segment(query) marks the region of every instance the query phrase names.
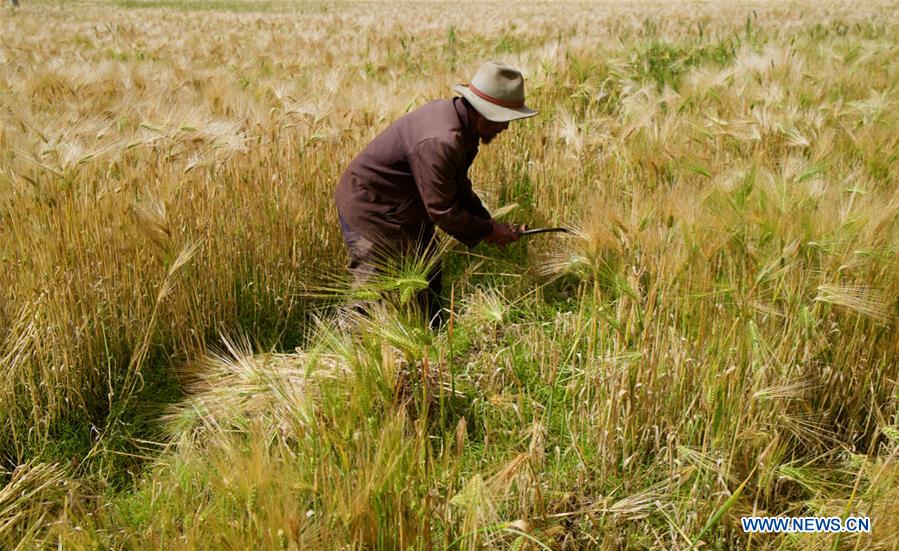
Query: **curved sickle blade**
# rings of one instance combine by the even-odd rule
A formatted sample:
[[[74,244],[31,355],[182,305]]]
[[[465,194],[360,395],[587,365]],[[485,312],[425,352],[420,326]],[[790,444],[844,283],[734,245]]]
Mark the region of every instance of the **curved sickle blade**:
[[[532,229],[521,232],[521,237],[540,234],[547,233],[555,233],[555,232],[571,234],[574,233],[569,228],[561,227],[554,227],[550,228],[544,228]]]

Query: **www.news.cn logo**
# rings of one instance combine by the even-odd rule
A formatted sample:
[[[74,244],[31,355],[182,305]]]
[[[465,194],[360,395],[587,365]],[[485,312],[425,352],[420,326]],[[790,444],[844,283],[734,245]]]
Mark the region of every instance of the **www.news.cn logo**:
[[[743,531],[749,533],[849,533],[870,532],[870,517],[848,517],[844,519],[837,517],[740,517]]]

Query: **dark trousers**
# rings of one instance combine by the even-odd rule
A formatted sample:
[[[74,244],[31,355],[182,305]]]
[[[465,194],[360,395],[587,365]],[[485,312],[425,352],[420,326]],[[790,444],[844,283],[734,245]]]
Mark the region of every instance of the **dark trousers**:
[[[403,254],[423,254],[427,247],[427,242],[423,240],[413,246],[404,248],[398,247],[392,249],[378,246],[353,230],[340,216],[339,223],[348,254],[348,271],[351,277],[353,289],[362,287],[369,283],[382,272],[383,267]],[[442,267],[439,261],[435,261],[427,276],[428,287],[416,295],[415,300],[421,312],[426,314],[430,327],[436,329],[443,325],[443,313],[441,304],[442,286]],[[355,302],[350,307],[357,310],[366,310],[366,303]]]

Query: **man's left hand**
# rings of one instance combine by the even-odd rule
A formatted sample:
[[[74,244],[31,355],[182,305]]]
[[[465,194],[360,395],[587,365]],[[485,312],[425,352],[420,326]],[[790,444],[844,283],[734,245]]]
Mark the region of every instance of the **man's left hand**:
[[[524,225],[518,226],[506,223],[501,223],[491,220],[491,232],[484,240],[485,242],[497,245],[502,248],[511,243],[517,241],[521,238],[521,232],[524,231]]]

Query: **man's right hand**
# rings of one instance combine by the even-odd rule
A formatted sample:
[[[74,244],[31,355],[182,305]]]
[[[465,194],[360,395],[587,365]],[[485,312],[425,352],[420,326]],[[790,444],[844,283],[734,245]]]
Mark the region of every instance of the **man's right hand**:
[[[491,232],[483,239],[486,243],[498,245],[499,247],[503,248],[510,243],[517,241],[521,238],[520,229],[510,224],[505,223],[501,223],[491,219]]]

